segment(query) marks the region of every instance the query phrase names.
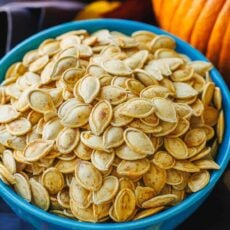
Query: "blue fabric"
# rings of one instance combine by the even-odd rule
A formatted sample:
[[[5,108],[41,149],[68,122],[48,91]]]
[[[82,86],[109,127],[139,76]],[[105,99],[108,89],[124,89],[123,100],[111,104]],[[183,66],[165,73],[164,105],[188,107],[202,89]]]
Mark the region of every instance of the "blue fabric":
[[[0,229],[3,230],[34,230],[34,228],[29,224],[25,222],[15,215],[11,210],[0,197]]]

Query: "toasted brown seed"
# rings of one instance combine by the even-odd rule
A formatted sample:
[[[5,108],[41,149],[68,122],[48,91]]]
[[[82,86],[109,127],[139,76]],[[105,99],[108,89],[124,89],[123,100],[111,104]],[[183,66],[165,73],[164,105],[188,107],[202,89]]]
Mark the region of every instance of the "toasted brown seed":
[[[90,206],[91,202],[91,192],[87,190],[76,182],[75,178],[72,178],[72,180],[70,186],[69,194],[71,199],[72,200],[76,203],[74,204],[80,208],[88,208]]]
[[[197,160],[193,162],[195,166],[199,168],[200,169],[212,169],[216,170],[220,169],[220,167],[216,162],[211,159],[199,159],[201,160]]]
[[[153,208],[169,205],[178,198],[177,197],[177,196],[173,194],[164,194],[166,195],[161,195],[154,197],[151,199],[144,202],[143,201],[142,207],[145,208]]]
[[[64,178],[61,172],[59,172],[56,168],[52,168],[52,167],[44,171],[42,175],[42,182],[44,186],[48,191],[51,195],[56,194],[63,189],[64,185]]]
[[[218,110],[211,106],[205,106],[203,115],[204,123],[211,126],[217,125],[216,124],[218,120]]]
[[[121,114],[130,117],[139,118],[143,118],[147,117],[153,113],[154,112],[154,108],[153,106],[148,100],[144,99],[135,98],[126,102],[122,108],[121,109]]]
[[[95,168],[90,162],[79,160],[78,159],[76,163],[75,174],[75,178],[78,183],[83,187],[88,190],[92,191],[96,191],[100,189],[102,185],[102,177],[100,171]]]
[[[136,198],[137,206],[141,208],[142,207],[142,203],[145,202],[145,201],[150,199],[155,196],[156,193],[153,188],[149,187],[147,187],[137,186],[135,190],[135,194]]]
[[[153,216],[152,215],[157,213],[164,209],[164,206],[161,206],[159,207],[147,209],[143,209],[145,210],[141,211],[138,213],[137,214],[134,218],[133,220],[138,220],[149,216]]]
[[[208,171],[204,170],[203,171],[195,173],[191,175],[188,181],[188,185],[189,189],[193,192],[196,192],[200,190],[206,186],[208,184],[210,179],[210,175]]]
[[[121,190],[120,191],[117,195],[114,202],[114,211],[118,221],[124,221],[128,219],[132,214],[134,212],[136,203],[136,199],[133,191],[127,188],[125,188]]]
[[[182,175],[181,171],[177,170],[172,168],[172,169],[167,170],[167,176],[166,183],[169,185],[178,185],[182,183],[183,181],[183,173]]]
[[[56,111],[56,109],[53,102],[52,98],[49,94],[42,90],[38,89],[34,89],[34,90],[29,91],[27,95],[27,99],[30,107],[34,110],[41,113],[54,112]]]
[[[186,145],[182,140],[183,139],[177,138],[164,138],[164,144],[166,149],[171,155],[177,159],[187,159],[188,157],[188,149]]]
[[[216,126],[217,132],[216,130],[217,134],[218,142],[219,144],[222,143],[223,139],[225,125],[224,118],[224,114],[222,109],[219,114],[218,120],[217,123],[217,128]]]
[[[142,154],[148,154],[150,155],[154,153],[155,151],[155,149],[149,137],[145,134],[137,129],[131,128],[127,128],[124,132],[124,139],[128,147],[135,152]]]
[[[114,160],[115,155],[114,151],[108,152],[98,150],[94,150],[91,155],[91,161],[94,166],[95,167],[102,172],[105,172],[110,169],[111,166]]]
[[[76,90],[78,90],[79,95],[82,97],[85,103],[91,103],[96,97],[100,90],[100,84],[99,79],[91,76],[87,76],[82,79],[81,79],[79,84],[77,85],[77,89],[73,89]]]
[[[117,105],[123,102],[127,99],[127,95],[128,96],[126,91],[120,87],[116,86],[112,86],[110,85],[102,88],[100,93],[99,98],[103,100],[107,100],[109,102],[113,105]]]
[[[84,125],[88,122],[88,118],[89,118],[91,112],[91,108],[89,105],[85,104],[80,104],[75,106],[68,112],[66,112],[65,116],[61,119],[63,125],[67,127],[74,128],[80,127]]]
[[[13,135],[20,136],[25,134],[29,132],[31,128],[31,123],[25,118],[20,118],[18,119],[17,119],[13,121],[12,121],[6,125],[7,130]]]
[[[77,206],[75,201],[72,198],[70,201],[70,207],[73,214],[76,218],[82,221],[91,222],[97,222],[97,220],[95,216],[94,217],[93,209],[92,205],[86,208],[81,208]]]
[[[105,131],[103,135],[103,143],[106,149],[107,147],[108,149],[120,146],[124,141],[123,136],[123,129],[119,127],[117,127],[109,126]]]
[[[18,112],[17,111],[13,106],[9,105],[0,105],[0,123],[7,123],[16,119],[20,116],[20,113]]]
[[[152,100],[156,110],[155,113],[161,120],[168,122],[177,122],[176,110],[175,109],[173,103],[169,100],[162,98],[158,97],[154,97],[153,100]]]
[[[78,129],[66,128],[64,128],[58,135],[56,141],[56,146],[58,150],[62,153],[70,153],[77,145],[79,141],[80,137],[80,133]]]
[[[175,169],[186,172],[199,172],[200,170],[200,169],[196,164],[191,162],[187,160],[181,160],[179,161],[180,160],[176,161],[175,165],[174,166]]]
[[[153,157],[153,163],[159,167],[165,169],[169,169],[173,167],[175,163],[175,159],[168,153],[165,151],[159,151],[155,153]]]
[[[185,138],[185,143],[186,143],[188,147],[193,147],[198,146],[206,140],[206,135],[205,131],[201,128],[195,128],[191,130],[186,134],[184,140]]]
[[[98,135],[102,134],[102,133],[109,124],[112,118],[112,108],[109,102],[105,100],[103,101],[99,101],[94,107],[90,115],[89,120],[89,124],[91,129],[94,134]]]
[[[104,204],[110,202],[116,195],[118,191],[119,186],[119,182],[117,178],[113,176],[109,176],[105,178],[101,187],[98,191],[94,191],[93,194],[92,199],[94,203],[95,204],[99,205],[100,204]]]
[[[38,182],[33,178],[31,178],[29,182],[30,182],[31,189],[32,193],[33,203],[39,207],[44,210],[48,210],[48,209],[50,205],[50,200],[49,195],[47,191],[44,187],[43,185]]]
[[[19,173],[15,173],[14,175],[16,182],[14,185],[14,188],[16,192],[26,200],[29,202],[31,201],[32,197],[31,190],[29,182],[25,177],[24,175]]]
[[[202,101],[204,104],[205,105],[209,105],[213,97],[214,92],[215,88],[215,86],[213,82],[209,82],[205,85],[202,95]]]
[[[215,107],[219,110],[221,109],[222,105],[222,98],[221,91],[219,87],[215,87],[214,91],[213,100]]]
[[[145,159],[141,159],[139,160],[130,161],[122,160],[120,163],[117,167],[117,172],[119,175],[126,176],[131,178],[135,177],[135,178],[143,175],[148,171],[150,167],[150,163],[149,160]]]
[[[54,141],[48,140],[45,141],[41,140],[34,140],[28,144],[24,150],[24,156],[26,161],[32,161],[30,162],[36,161],[40,159],[46,155],[51,151],[53,147]]]
[[[134,151],[129,148],[126,144],[121,145],[120,147],[116,148],[116,155],[120,158],[124,160],[136,160],[146,158],[147,155],[146,154],[142,154]]]
[[[150,164],[150,168],[147,173],[144,174],[143,179],[145,186],[152,187],[156,193],[157,194],[161,193],[160,192],[163,188],[166,182],[166,172],[165,170],[160,168],[156,166],[152,163]]]

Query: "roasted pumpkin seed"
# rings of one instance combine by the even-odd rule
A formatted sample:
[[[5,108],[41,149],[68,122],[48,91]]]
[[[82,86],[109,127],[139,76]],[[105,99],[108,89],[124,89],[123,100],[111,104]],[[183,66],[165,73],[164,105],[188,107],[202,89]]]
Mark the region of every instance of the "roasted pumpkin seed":
[[[29,132],[31,128],[31,124],[26,118],[20,117],[22,118],[17,119],[13,121],[12,121],[6,125],[6,127],[9,133],[13,135],[20,136],[25,134]]]
[[[24,156],[26,161],[32,161],[30,162],[36,161],[40,159],[46,155],[52,150],[54,143],[54,141],[48,140],[34,140],[28,144],[24,150]]]
[[[110,202],[116,195],[118,191],[119,186],[119,182],[117,178],[113,176],[109,176],[105,178],[101,187],[98,191],[94,191],[92,195],[92,197],[93,203],[98,205],[100,204],[104,204]]]
[[[165,169],[169,169],[173,167],[175,163],[175,159],[169,154],[165,151],[159,151],[155,153],[153,157],[153,163],[159,167]]]
[[[127,128],[124,132],[124,139],[128,147],[135,152],[142,154],[146,154],[150,155],[154,153],[155,151],[155,149],[151,141],[148,136],[144,133],[137,129],[131,128]]]
[[[153,188],[156,193],[157,194],[161,193],[160,192],[163,188],[166,182],[166,170],[160,168],[156,166],[152,163],[151,162],[150,167],[146,174],[143,175],[143,179],[145,186],[147,186]]]
[[[139,159],[141,160],[136,160],[132,161],[122,160],[118,166],[117,167],[117,173],[122,176],[126,176],[131,178],[135,177],[135,178],[143,175],[149,170],[150,164],[149,160],[145,159]]]
[[[20,113],[18,112],[17,111],[13,106],[9,105],[0,105],[0,123],[7,123],[16,119],[20,116]]]
[[[154,107],[148,100],[144,99],[135,98],[130,100],[125,103],[121,110],[121,114],[129,117],[138,118],[144,118],[150,115],[154,112]]]
[[[79,160],[78,159],[76,163],[75,174],[75,178],[77,182],[78,183],[83,187],[88,190],[92,191],[96,191],[100,189],[102,185],[102,177],[100,171],[95,168],[90,162]]]
[[[155,114],[162,120],[168,122],[177,122],[176,110],[175,109],[173,103],[169,100],[162,98],[158,97],[154,97],[153,99],[153,103],[155,107]]]
[[[200,190],[206,186],[208,184],[210,179],[210,175],[208,171],[204,170],[203,171],[195,173],[190,176],[188,181],[188,185],[189,189],[193,192],[196,192]]]
[[[76,205],[80,208],[88,208],[90,206],[91,202],[91,192],[87,190],[76,182],[75,178],[72,178],[72,180],[70,186],[69,194],[71,199],[74,200],[75,204]]]
[[[62,124],[67,127],[74,128],[80,127],[84,125],[88,122],[88,118],[89,118],[91,112],[91,108],[89,105],[85,104],[80,104],[75,106],[71,109],[70,109],[69,113],[67,112],[61,120]]]
[[[115,105],[119,104],[123,102],[127,99],[127,94],[125,90],[119,87],[115,86],[106,86],[102,88],[99,96],[101,100],[106,100],[113,105]]]
[[[46,189],[47,189],[50,194],[56,194],[62,190],[64,186],[64,178],[62,174],[57,168],[53,168],[51,167],[44,171],[42,175],[42,183]]]
[[[143,201],[142,207],[145,208],[154,208],[168,205],[177,199],[177,196],[173,194],[167,194],[165,195],[161,195],[154,197],[151,199],[144,202]]]
[[[14,175],[16,182],[14,185],[14,188],[17,193],[22,197],[29,202],[31,202],[32,197],[30,185],[28,181],[23,175],[24,174],[16,173]]]
[[[64,153],[66,154],[71,152],[77,145],[79,141],[80,137],[80,133],[78,129],[66,128],[64,128],[64,129],[60,131],[57,137],[56,142],[57,149],[62,153]]]
[[[115,201],[114,202],[114,211],[118,221],[124,221],[126,220],[131,216],[135,209],[136,201],[135,196],[132,190],[128,189],[129,188],[125,188],[121,190],[120,190],[116,197]]]
[[[116,127],[110,126],[104,131],[103,138],[103,145],[108,149],[120,146],[124,142],[123,133],[123,129],[119,127]]]
[[[50,95],[44,91],[39,89],[36,89],[29,91],[27,95],[27,99],[30,107],[37,112],[44,113],[51,112],[55,112],[56,110],[55,106],[54,105],[53,101]]]
[[[97,103],[94,107],[90,115],[89,120],[89,124],[91,129],[94,134],[98,135],[102,134],[102,133],[109,124],[112,118],[112,108],[109,102],[105,100]]]
[[[29,182],[31,182],[30,183],[32,194],[33,203],[39,207],[44,210],[48,210],[48,209],[50,205],[50,200],[49,195],[47,191],[44,187],[43,185],[38,182],[33,178],[31,178]]]
[[[87,76],[83,78],[82,78],[79,83],[80,84],[76,85],[74,91],[75,95],[77,95],[76,90],[83,99],[85,103],[91,103],[96,97],[100,90],[100,83],[99,79],[91,76]],[[77,85],[77,89],[76,87]]]

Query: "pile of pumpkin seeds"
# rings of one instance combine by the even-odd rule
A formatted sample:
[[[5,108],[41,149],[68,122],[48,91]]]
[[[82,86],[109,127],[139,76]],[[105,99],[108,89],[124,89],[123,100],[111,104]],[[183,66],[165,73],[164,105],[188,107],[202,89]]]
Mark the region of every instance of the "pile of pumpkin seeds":
[[[55,38],[44,40],[37,49],[27,52],[21,61],[10,66],[0,87],[0,178],[26,200],[45,210],[57,215],[89,222],[100,222],[111,221],[120,222],[140,219],[152,215],[179,203],[190,193],[199,191],[209,183],[211,170],[216,170],[220,168],[214,160],[218,145],[222,142],[224,130],[224,119],[221,92],[209,76],[212,64],[201,61],[192,61],[186,56],[175,51],[176,43],[171,37],[152,33],[147,31],[137,31],[130,36],[114,31],[110,32],[104,29],[91,34],[84,30],[70,31]]]

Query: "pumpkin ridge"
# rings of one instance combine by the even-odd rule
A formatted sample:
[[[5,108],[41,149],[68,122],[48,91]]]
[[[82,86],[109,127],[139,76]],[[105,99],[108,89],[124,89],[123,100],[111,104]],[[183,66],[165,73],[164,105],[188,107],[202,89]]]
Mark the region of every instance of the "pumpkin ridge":
[[[228,57],[228,53],[230,49],[230,39],[229,41],[230,33],[230,24],[228,24],[228,26],[224,36],[223,35],[223,40],[222,47],[220,51],[220,56],[218,64],[219,69],[221,73],[226,73],[227,75],[225,77],[229,84],[230,80],[230,59]]]
[[[177,35],[179,35],[179,33],[178,34],[177,31],[178,29],[178,32],[180,31],[181,27],[179,26],[182,18],[183,18],[184,13],[185,13],[184,9],[187,9],[188,5],[192,2],[187,0],[182,0],[179,5],[179,6],[171,19],[171,21],[169,27],[169,31]]]
[[[155,10],[155,17],[157,21],[158,25],[160,21],[159,19],[161,14],[161,12],[160,10],[162,9],[162,5],[164,1],[165,0],[157,0],[159,1],[155,1],[153,6]]]
[[[174,0],[170,1],[163,1],[162,5],[163,11],[164,9],[164,14],[168,16],[166,17],[162,17],[160,21],[160,26],[165,29],[168,30],[171,24],[172,19],[177,8],[180,2],[180,0]]]
[[[191,40],[191,44],[200,50],[200,51],[205,52],[207,47],[207,45],[210,35],[215,23],[217,16],[219,13],[221,8],[223,7],[225,0],[220,0],[216,1],[207,1],[200,15],[192,32]]]
[[[228,27],[228,23],[230,20],[230,0],[227,0],[224,5],[218,16],[215,24],[211,33],[207,48],[206,56],[216,65],[218,65],[219,60],[220,56],[220,52],[222,48],[222,42],[220,42],[223,38],[223,34],[224,36],[226,32]]]
[[[183,21],[186,26],[185,30],[182,30],[181,35],[182,38],[188,41],[190,41],[192,33],[193,30],[196,23],[196,21],[199,17],[201,13],[203,8],[207,1],[205,0],[196,0],[198,1],[193,1],[193,3],[189,10],[189,11],[191,14],[191,15],[186,14],[188,15],[184,21]],[[192,14],[191,12],[194,12],[193,15]],[[188,23],[190,23],[189,25],[188,27]]]

